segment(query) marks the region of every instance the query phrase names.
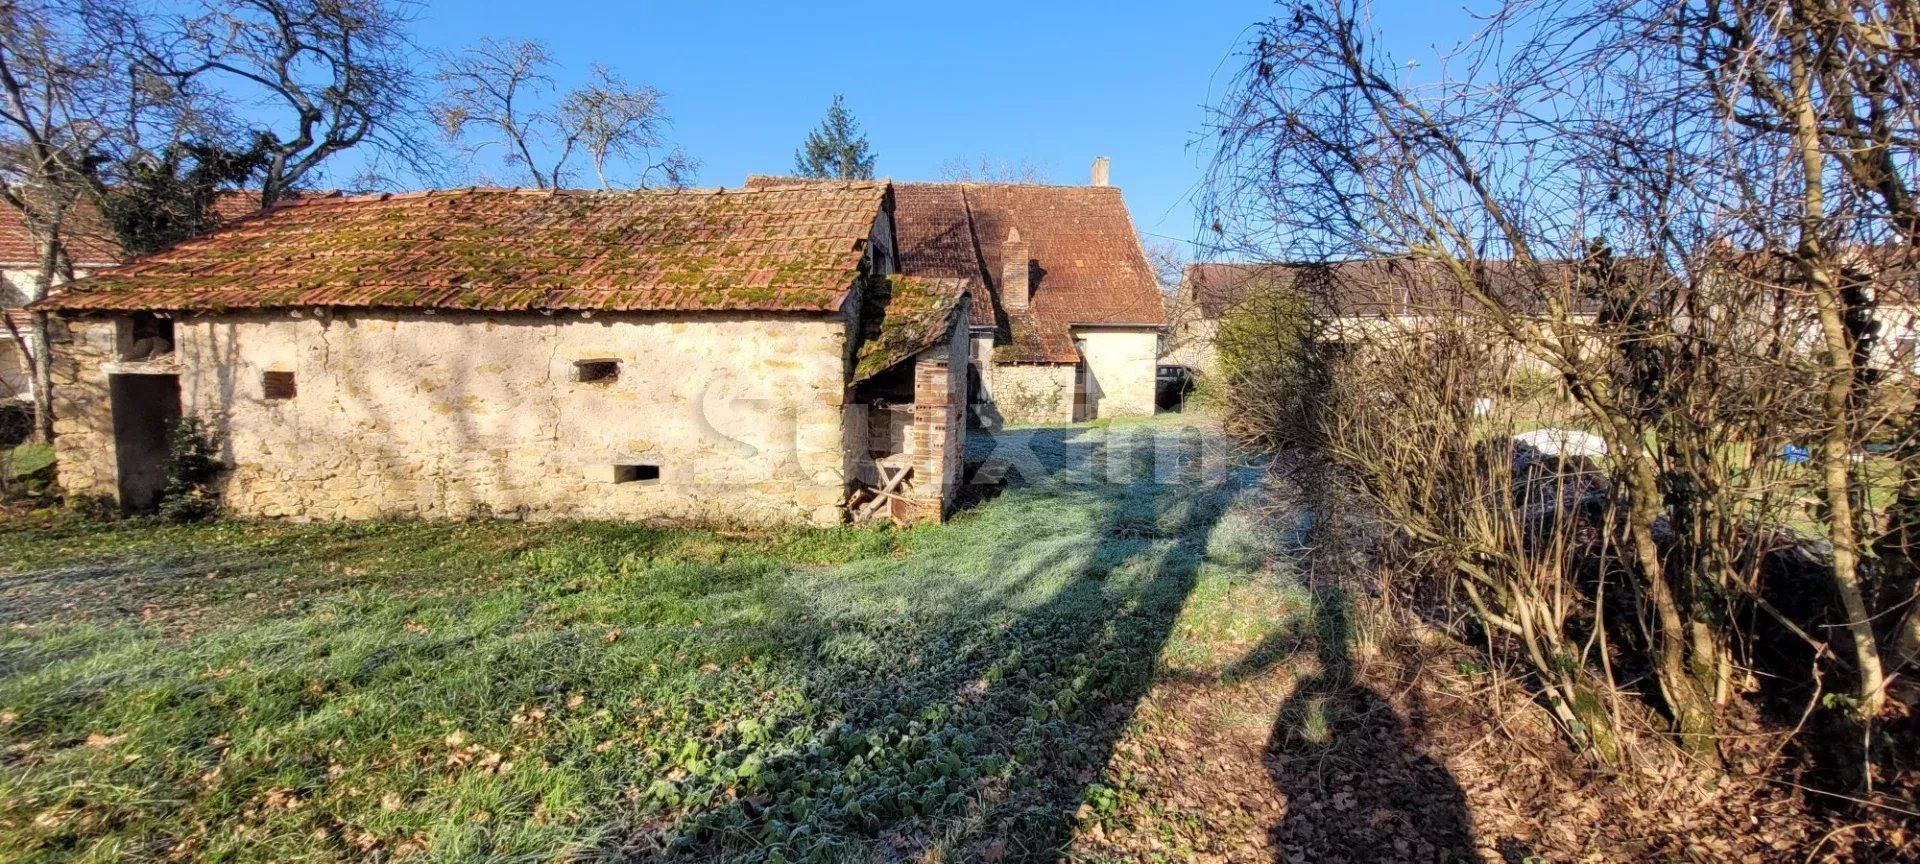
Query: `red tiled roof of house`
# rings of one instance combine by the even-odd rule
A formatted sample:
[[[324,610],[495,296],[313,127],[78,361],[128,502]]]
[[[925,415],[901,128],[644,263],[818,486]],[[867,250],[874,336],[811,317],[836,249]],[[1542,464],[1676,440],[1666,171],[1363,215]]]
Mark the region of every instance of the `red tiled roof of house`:
[[[75,207],[66,218],[62,227],[68,254],[79,269],[92,269],[119,264],[124,257],[122,249],[93,206],[83,203]],[[0,206],[0,264],[9,269],[38,268],[41,254],[37,243],[28,229],[25,215],[13,206]]]
[[[896,238],[901,272],[924,277],[966,280],[972,299],[969,323],[983,327],[995,325],[995,306],[977,249],[965,194],[959,184],[900,184],[895,193]]]
[[[120,264],[128,257],[119,242],[90,201],[83,200],[75,206],[62,227],[67,240],[68,251],[77,269],[92,270]],[[24,214],[11,207],[0,207],[0,264],[12,269],[37,268],[40,254],[36,243],[28,231]],[[213,203],[213,215],[217,224],[226,224],[259,210],[258,191],[219,192]],[[336,193],[293,193],[288,200],[317,195],[330,195]]]
[[[956,183],[895,185],[896,232],[900,242],[903,271],[914,275],[972,277],[987,290],[977,293],[973,316],[976,325],[1001,327],[1006,339],[996,356],[1010,362],[1070,363],[1078,360],[1070,328],[1092,324],[1162,326],[1165,320],[1158,287],[1117,187]],[[1000,295],[1001,243],[1016,226],[1029,247],[1034,264],[1031,298],[1027,312],[1008,310]]]
[[[158,254],[65,287],[43,305],[61,309],[210,309],[320,306],[508,310],[737,310],[825,312],[838,309],[858,275],[864,247],[888,187],[884,182],[847,182],[758,191],[534,191],[491,189],[303,200],[280,205]]]
[[[1329,317],[1394,315],[1419,317],[1462,307],[1465,295],[1451,273],[1439,263],[1401,258],[1377,258],[1323,263],[1210,263],[1189,265],[1183,277],[1183,291],[1198,306],[1201,318],[1218,319],[1253,293],[1265,290],[1297,291],[1304,295],[1318,314]],[[1477,261],[1476,281],[1485,292],[1523,314],[1544,313],[1546,292],[1551,291],[1575,314],[1592,313],[1598,300],[1580,289],[1580,261],[1541,261],[1545,284],[1512,260]]]

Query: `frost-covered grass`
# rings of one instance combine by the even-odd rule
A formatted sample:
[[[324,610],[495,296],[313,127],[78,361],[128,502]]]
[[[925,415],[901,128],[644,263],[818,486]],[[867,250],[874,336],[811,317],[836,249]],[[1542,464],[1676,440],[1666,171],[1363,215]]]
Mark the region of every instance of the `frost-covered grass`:
[[[739,534],[600,524],[149,525],[14,524],[0,535],[0,860],[555,860],[577,858],[765,860],[1048,859],[1068,840],[1078,810],[1154,674],[1224,631],[1249,644],[1285,621],[1249,598],[1275,594],[1270,540],[1238,504],[1253,471],[1197,470],[1199,433],[1174,421],[1116,427],[1018,431],[1048,476],[1028,479],[945,526]]]

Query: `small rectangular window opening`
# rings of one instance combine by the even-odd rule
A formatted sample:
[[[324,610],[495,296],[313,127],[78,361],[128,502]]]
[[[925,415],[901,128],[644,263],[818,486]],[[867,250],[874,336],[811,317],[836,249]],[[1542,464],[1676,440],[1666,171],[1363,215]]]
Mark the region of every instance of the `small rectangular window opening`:
[[[582,383],[594,383],[603,384],[617,381],[620,373],[620,361],[608,359],[595,359],[593,360],[580,360],[575,363],[575,381]]]
[[[263,395],[266,400],[290,400],[295,398],[297,390],[294,373],[285,371],[268,371],[263,373],[262,379]]]
[[[160,359],[172,354],[174,349],[174,323],[172,319],[148,312],[139,312],[122,319],[119,331],[120,360],[134,362]]]
[[[660,469],[658,465],[638,464],[622,464],[614,466],[615,483],[650,483],[657,482],[660,477]]]

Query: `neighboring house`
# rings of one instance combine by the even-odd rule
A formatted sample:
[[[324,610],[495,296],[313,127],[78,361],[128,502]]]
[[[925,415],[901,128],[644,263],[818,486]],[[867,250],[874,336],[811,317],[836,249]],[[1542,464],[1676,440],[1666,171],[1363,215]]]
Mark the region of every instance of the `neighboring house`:
[[[904,183],[894,186],[902,272],[911,275],[964,280],[972,286],[971,334],[976,420],[992,428],[1002,423],[1065,422],[1154,414],[1156,360],[1165,321],[1161,295],[1119,188],[1106,185],[1103,159],[1090,186],[971,183]],[[766,188],[797,182],[786,178],[754,177],[748,185]]]
[[[1218,338],[1222,322],[1253,299],[1276,296],[1298,296],[1325,329],[1326,338],[1336,344],[1362,341],[1371,336],[1414,325],[1422,320],[1454,313],[1470,302],[1450,272],[1439,264],[1403,258],[1379,258],[1323,263],[1212,263],[1188,265],[1176,301],[1177,312],[1167,359],[1207,376],[1219,373]],[[1548,310],[1533,278],[1512,261],[1481,261],[1475,280],[1491,296],[1505,299],[1513,310],[1544,317]],[[1594,298],[1579,289],[1579,262],[1551,261],[1543,264],[1562,308],[1573,321],[1591,321],[1596,309]]]
[[[0,313],[8,317],[11,329],[0,327],[0,398],[29,398],[32,393],[29,353],[34,318],[20,308],[34,296],[36,279],[42,265],[39,245],[29,232],[24,215],[13,207],[0,205]],[[119,264],[124,256],[91,207],[81,207],[69,219],[70,229],[66,247],[77,277]]]
[[[1864,361],[1867,367],[1884,373],[1920,376],[1920,256],[1911,247],[1887,244],[1851,246],[1836,256],[1842,290],[1859,289],[1852,302],[1870,304],[1872,321],[1848,321],[1849,328],[1873,337]],[[1724,255],[1725,271],[1736,278],[1771,285],[1797,286],[1804,278],[1800,264],[1787,254],[1764,252],[1735,252]],[[1823,341],[1815,307],[1810,301],[1800,311],[1803,348],[1816,352]],[[1753,316],[1762,319],[1769,313],[1764,311]],[[1806,297],[1805,290],[1793,292]]]
[[[29,232],[24,214],[9,206],[0,205],[0,308],[19,308],[33,295],[35,279],[41,268],[41,255],[37,241]],[[77,276],[122,263],[125,255],[92,207],[80,204],[67,216],[64,234],[66,250]]]
[[[1882,327],[1870,362],[1874,367],[1920,377],[1920,299],[1910,287],[1897,297],[1883,298],[1875,314]]]
[[[1261,291],[1286,288],[1290,284],[1288,264],[1197,263],[1186,266],[1177,294],[1171,303],[1171,326],[1163,361],[1186,367],[1201,376],[1214,376],[1219,373],[1218,352],[1215,341],[1221,321],[1244,299]]]
[[[11,330],[0,324],[0,401],[29,398],[32,392],[32,383],[29,371],[28,354],[21,342],[27,342],[33,323],[31,315],[19,309],[0,309],[0,315],[5,315]],[[16,342],[14,334],[18,334],[20,342]]]
[[[1221,325],[1229,317],[1258,299],[1293,296],[1304,301],[1304,308],[1325,326],[1329,340],[1358,339],[1372,332],[1410,322],[1445,306],[1456,294],[1437,267],[1401,259],[1382,258],[1339,262],[1304,264],[1209,263],[1188,265],[1176,302],[1180,311],[1172,337],[1168,360],[1187,366],[1204,376],[1219,374],[1218,341]]]
[[[751,524],[840,523],[856,495],[860,514],[939,519],[959,482],[965,432],[967,283],[898,275],[891,186],[884,182],[848,182],[741,191],[538,192],[501,189],[305,200],[277,206],[167,251],[66,286],[38,305],[68,322],[55,366],[59,477],[68,494],[109,497],[134,510],[152,506],[163,482],[167,431],[181,417],[199,417],[218,440],[229,466],[220,492],[230,513],[266,517],[352,519],[384,516],[655,519]]]
[[[35,293],[35,283],[42,266],[39,244],[29,232],[24,215],[13,207],[0,206],[0,314],[7,314],[25,343],[33,325],[33,317],[19,310]],[[70,212],[63,225],[66,250],[77,278],[123,263],[129,257],[94,207],[83,201]],[[32,385],[27,354],[5,329],[0,327],[0,399],[30,396]],[[216,222],[232,221],[258,209],[258,192],[222,192],[213,202]]]
[[[1190,265],[1184,273],[1168,359],[1209,375],[1218,373],[1217,337],[1221,322],[1250,299],[1278,290],[1306,297],[1314,313],[1326,323],[1331,340],[1355,340],[1389,327],[1401,327],[1462,308],[1466,300],[1450,274],[1436,264],[1394,257],[1318,264],[1266,264],[1220,263]],[[1869,288],[1877,331],[1869,363],[1874,369],[1920,375],[1920,270],[1912,255],[1887,246],[1843,257],[1844,272]],[[1483,261],[1476,279],[1491,295],[1508,299],[1510,308],[1542,318],[1547,310],[1534,279],[1511,261]],[[1590,291],[1582,290],[1580,262],[1544,261],[1546,274],[1571,322],[1593,322],[1600,305]],[[1736,253],[1730,257],[1740,278],[1767,281],[1800,278],[1797,264],[1763,253]],[[1810,303],[1797,324],[1809,349],[1819,341]],[[1768,313],[1755,312],[1753,323],[1763,326]]]

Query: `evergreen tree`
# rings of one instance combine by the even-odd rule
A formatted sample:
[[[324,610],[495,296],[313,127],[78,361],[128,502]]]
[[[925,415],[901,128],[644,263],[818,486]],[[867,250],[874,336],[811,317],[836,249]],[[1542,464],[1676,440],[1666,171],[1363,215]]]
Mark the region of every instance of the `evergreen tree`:
[[[819,128],[809,134],[802,148],[796,152],[795,171],[799,176],[818,179],[872,179],[875,159],[864,136],[859,134],[858,123],[844,106],[844,96],[837,94]]]
[[[100,201],[108,225],[123,248],[137,256],[160,251],[216,227],[215,201],[222,190],[238,189],[266,165],[267,155],[265,142],[258,139],[246,150],[200,141],[170,142],[157,153],[138,153],[123,159],[117,167],[118,182],[105,188]]]

